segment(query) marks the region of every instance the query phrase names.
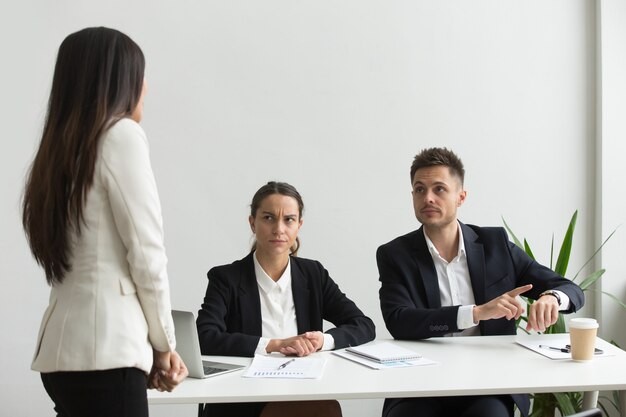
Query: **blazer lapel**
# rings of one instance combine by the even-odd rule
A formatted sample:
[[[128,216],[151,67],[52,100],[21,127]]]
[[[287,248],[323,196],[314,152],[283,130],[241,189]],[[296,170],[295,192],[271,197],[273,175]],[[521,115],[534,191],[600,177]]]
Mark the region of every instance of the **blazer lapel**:
[[[240,295],[239,305],[241,310],[242,329],[242,333],[258,336],[262,336],[262,323],[259,290],[257,284],[252,253],[243,259],[239,285]]]
[[[437,275],[433,260],[427,245],[422,226],[416,233],[416,239],[412,240],[414,245],[412,252],[414,254],[416,263],[419,270],[419,276],[421,276],[426,295],[429,308],[441,308],[441,302]]]
[[[469,272],[476,304],[483,304],[488,300],[485,300],[485,284],[486,280],[485,271],[485,258],[483,245],[479,240],[479,238],[472,228],[460,223],[463,234]]]
[[[309,302],[309,293],[307,277],[305,275],[292,257],[290,261],[291,267],[292,291],[294,302],[298,332],[300,334],[311,329],[309,313],[310,309]]]

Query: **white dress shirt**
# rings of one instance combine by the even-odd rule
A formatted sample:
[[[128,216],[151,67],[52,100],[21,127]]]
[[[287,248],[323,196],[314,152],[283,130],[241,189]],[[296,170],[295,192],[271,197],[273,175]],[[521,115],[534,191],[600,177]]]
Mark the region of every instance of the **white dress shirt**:
[[[437,274],[440,293],[441,306],[460,306],[457,315],[457,327],[463,331],[452,333],[447,336],[467,336],[480,335],[480,330],[477,324],[473,320],[473,309],[475,302],[467,261],[462,230],[458,224],[459,241],[457,255],[449,262],[440,256],[439,252],[424,230],[424,234],[428,248],[434,263]],[[561,304],[558,311],[567,310],[570,304],[569,297],[563,292],[556,290],[561,298]]]
[[[463,331],[450,334],[452,336],[457,336],[480,335],[479,327],[473,322],[473,309],[475,302],[467,261],[462,231],[459,224],[458,228],[459,236],[459,241],[457,254],[454,259],[450,262],[441,257],[439,252],[424,230],[425,239],[436,269],[440,293],[441,306],[452,306],[459,305],[457,320],[457,327]]]
[[[295,306],[293,299],[290,259],[285,270],[279,279],[275,281],[264,271],[257,258],[256,251],[253,255],[256,279],[258,286],[260,299],[262,322],[262,336],[257,346],[255,353],[260,354],[267,354],[266,349],[267,345],[271,339],[282,339],[292,337],[298,335]],[[334,348],[335,344],[332,335],[324,333],[324,341],[322,350],[330,350]]]

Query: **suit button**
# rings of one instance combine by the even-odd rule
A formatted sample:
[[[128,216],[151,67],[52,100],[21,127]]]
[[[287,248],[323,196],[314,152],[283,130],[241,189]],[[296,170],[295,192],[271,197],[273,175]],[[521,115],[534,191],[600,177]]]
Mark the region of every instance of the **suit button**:
[[[435,330],[435,326],[431,325],[430,324],[429,329],[430,331],[434,331]]]
[[[445,326],[444,324],[443,329],[445,331],[449,330],[449,328],[446,324]]]

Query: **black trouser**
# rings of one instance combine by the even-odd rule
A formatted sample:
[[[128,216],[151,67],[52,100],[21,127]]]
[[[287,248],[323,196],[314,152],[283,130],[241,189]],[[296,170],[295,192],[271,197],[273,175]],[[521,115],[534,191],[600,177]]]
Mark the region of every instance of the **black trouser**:
[[[494,396],[467,396],[445,397],[409,398],[399,399],[386,399],[383,409],[382,417],[513,417],[514,404],[512,398],[507,395],[498,395]]]
[[[148,417],[147,388],[147,378],[144,372],[135,368],[122,368],[113,370],[93,371],[41,373],[41,377],[46,391],[55,404],[54,408],[58,417]]]

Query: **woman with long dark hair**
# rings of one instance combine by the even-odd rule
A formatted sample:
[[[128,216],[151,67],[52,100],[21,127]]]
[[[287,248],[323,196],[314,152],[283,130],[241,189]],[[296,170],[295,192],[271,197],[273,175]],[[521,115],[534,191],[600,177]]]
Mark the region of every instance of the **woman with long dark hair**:
[[[40,372],[44,386],[54,403],[58,416],[148,416],[146,384],[161,390],[172,390],[188,373],[176,351],[159,199],[150,163],[146,135],[139,125],[143,112],[145,60],[141,49],[126,35],[116,30],[99,27],[83,29],[66,37],[59,49],[42,137],[27,179],[23,199],[23,224],[33,256],[43,268],[51,289],[50,300],[40,328],[32,369]]]
[[[231,264],[212,268],[208,273],[208,285],[202,307],[198,314],[197,323],[202,353],[209,355],[253,356],[257,354],[279,353],[290,356],[306,356],[321,350],[329,350],[358,345],[373,340],[375,336],[375,324],[343,293],[319,261],[296,257],[300,244],[298,235],[303,219],[304,203],[299,193],[292,185],[281,182],[269,182],[258,190],[252,199],[249,225],[256,239],[251,252],[246,257]],[[337,401],[222,404],[206,404],[204,415],[214,417],[265,416],[296,415],[306,417],[319,416],[332,417],[342,415]],[[323,332],[324,319],[336,326]]]

